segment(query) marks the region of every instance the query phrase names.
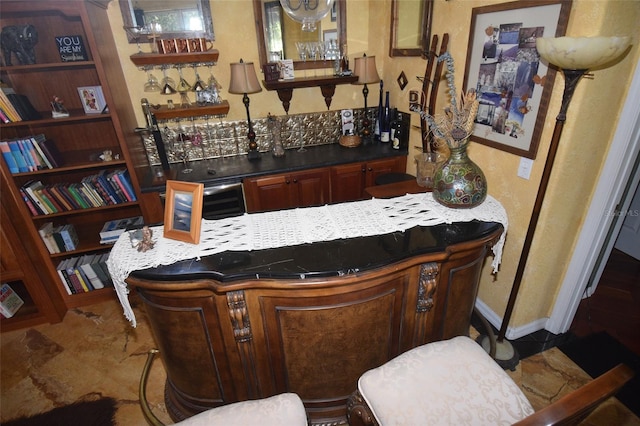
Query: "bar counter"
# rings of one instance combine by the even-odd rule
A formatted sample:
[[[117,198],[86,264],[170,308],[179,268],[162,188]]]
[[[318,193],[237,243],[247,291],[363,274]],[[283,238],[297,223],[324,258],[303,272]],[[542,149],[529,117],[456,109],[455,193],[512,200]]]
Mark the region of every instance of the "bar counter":
[[[311,425],[346,425],[347,399],[356,387],[361,374],[416,346],[468,333],[482,268],[488,249],[498,241],[504,229],[501,223],[476,221],[420,226],[388,234],[336,240],[263,250],[229,251],[132,272],[125,281],[141,298],[166,370],[165,402],[170,416],[177,422],[209,408],[243,400],[261,398],[284,392],[296,392],[303,400]]]

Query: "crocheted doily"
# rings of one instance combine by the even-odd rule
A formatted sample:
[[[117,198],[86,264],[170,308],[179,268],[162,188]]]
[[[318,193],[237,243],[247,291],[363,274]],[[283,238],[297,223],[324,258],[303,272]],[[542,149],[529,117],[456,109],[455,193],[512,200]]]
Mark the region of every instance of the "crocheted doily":
[[[465,222],[475,220],[501,223],[505,229],[499,240],[492,248],[494,256],[492,266],[495,274],[500,263],[508,224],[506,212],[501,204],[489,195],[480,206],[469,209],[451,209],[438,204],[430,194],[420,193],[388,199],[375,199],[314,207],[301,208],[243,215],[224,219],[202,221],[200,243],[196,245],[164,238],[162,226],[152,227],[155,247],[147,252],[139,252],[131,245],[128,233],[123,233],[113,247],[107,263],[118,297],[123,307],[125,316],[135,328],[136,321],[128,299],[128,290],[125,280],[132,271],[171,264],[181,260],[194,259],[227,251],[246,251],[267,249],[301,244],[384,234],[409,229],[415,226],[431,226],[444,223]]]

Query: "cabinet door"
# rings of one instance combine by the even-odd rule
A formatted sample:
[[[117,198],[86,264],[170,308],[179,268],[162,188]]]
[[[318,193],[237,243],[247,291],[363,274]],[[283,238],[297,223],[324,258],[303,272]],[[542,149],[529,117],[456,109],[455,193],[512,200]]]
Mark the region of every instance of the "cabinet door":
[[[331,167],[331,202],[335,203],[358,200],[363,198],[363,189],[365,186],[366,166],[363,162],[343,165]]]
[[[389,173],[401,173],[405,172],[406,162],[406,157],[393,157],[395,158],[390,158],[371,161],[366,163],[366,176],[365,187],[373,186],[377,177]],[[365,198],[364,189],[363,187],[361,197]]]
[[[254,212],[285,209],[290,207],[292,203],[289,187],[290,181],[290,176],[283,174],[250,179],[243,181],[247,211]]]
[[[328,169],[315,169],[291,174],[289,183],[292,194],[292,199],[295,204],[289,207],[294,207],[317,206],[327,204],[330,199],[330,174]]]

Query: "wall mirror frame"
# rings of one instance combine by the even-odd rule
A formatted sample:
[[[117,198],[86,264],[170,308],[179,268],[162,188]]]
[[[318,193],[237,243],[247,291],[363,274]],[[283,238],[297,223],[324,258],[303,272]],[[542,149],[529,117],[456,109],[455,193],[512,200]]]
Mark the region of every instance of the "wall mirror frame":
[[[162,39],[181,38],[198,38],[202,37],[211,40],[215,40],[215,36],[209,0],[193,0],[193,3],[197,5],[203,25],[203,31],[181,31],[171,32],[165,31],[157,34],[158,38]],[[140,0],[118,0],[123,19],[124,27],[136,27],[137,23],[135,19],[134,5],[140,4]],[[166,0],[161,2],[157,1],[148,3],[161,4],[164,10],[172,10],[172,5],[179,5],[183,8],[185,0],[174,0],[174,2]],[[136,40],[135,36],[127,31],[129,43],[137,43],[152,42],[151,37],[147,40],[142,39]]]
[[[264,65],[268,63],[265,33],[267,30],[265,26],[265,22],[263,0],[253,0],[254,14],[260,64]],[[335,0],[336,17],[337,27],[337,38],[339,46],[347,42],[347,31],[346,0]],[[333,61],[317,60],[298,61],[294,59],[294,69],[300,70],[329,68],[333,68]]]
[[[433,8],[433,4],[434,0],[422,0],[422,13],[419,23],[414,25],[410,23],[404,22],[406,16],[401,9],[405,6],[412,7],[411,3],[419,3],[415,0],[392,0],[391,11],[390,47],[389,54],[390,57],[401,57],[424,56],[429,48],[429,42],[431,35]],[[414,27],[415,32],[411,30],[410,34],[414,35],[415,45],[399,45],[401,38],[399,31],[401,29],[406,32],[406,28],[410,28]],[[413,18],[417,15],[411,14]]]

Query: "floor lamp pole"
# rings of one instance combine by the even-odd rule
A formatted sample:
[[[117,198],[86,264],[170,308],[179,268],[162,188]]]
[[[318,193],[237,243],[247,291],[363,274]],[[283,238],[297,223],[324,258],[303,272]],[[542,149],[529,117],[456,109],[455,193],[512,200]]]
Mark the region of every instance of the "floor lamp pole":
[[[517,352],[509,342],[504,339],[512,315],[533,240],[554,163],[566,118],[566,113],[578,82],[588,70],[570,70],[562,69],[565,79],[565,84],[561,108],[557,117],[541,180],[535,202],[515,276],[500,330],[496,339],[495,359],[503,368],[514,369],[520,360]]]

